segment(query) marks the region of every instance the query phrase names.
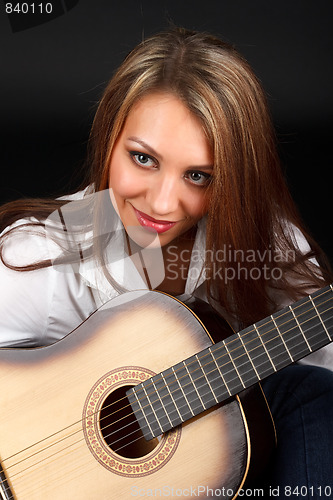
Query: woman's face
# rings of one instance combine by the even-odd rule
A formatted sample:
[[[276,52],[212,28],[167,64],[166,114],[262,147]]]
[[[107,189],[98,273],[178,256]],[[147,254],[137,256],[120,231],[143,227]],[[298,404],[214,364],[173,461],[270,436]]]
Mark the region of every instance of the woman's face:
[[[213,160],[209,145],[200,122],[177,97],[166,93],[155,93],[142,98],[131,110],[113,150],[110,165],[109,183],[111,198],[129,235],[135,234],[135,241],[144,247],[157,235],[162,247],[177,239],[192,228],[207,211],[207,190],[213,169]]]

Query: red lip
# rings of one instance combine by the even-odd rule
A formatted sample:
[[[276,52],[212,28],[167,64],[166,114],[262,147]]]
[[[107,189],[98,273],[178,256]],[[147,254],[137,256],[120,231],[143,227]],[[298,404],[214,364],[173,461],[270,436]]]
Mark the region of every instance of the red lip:
[[[138,210],[133,207],[135,213],[140,225],[150,230],[156,231],[158,233],[162,233],[167,231],[173,227],[176,223],[177,222],[170,221],[158,220]]]

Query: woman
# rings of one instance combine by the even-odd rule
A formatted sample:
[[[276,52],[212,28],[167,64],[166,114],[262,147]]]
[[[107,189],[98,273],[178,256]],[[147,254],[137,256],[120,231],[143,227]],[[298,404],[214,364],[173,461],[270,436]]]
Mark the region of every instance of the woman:
[[[98,306],[122,292],[144,286],[182,297],[183,293],[197,295],[212,303],[238,328],[252,324],[304,295],[329,283],[331,275],[322,252],[303,227],[282,176],[272,126],[263,91],[247,62],[230,46],[213,37],[180,29],[151,37],[133,50],[112,78],[99,105],[91,132],[89,156],[90,173],[81,191],[64,201],[24,200],[6,205],[1,210],[2,244],[0,328],[3,346],[45,345],[59,339],[87,318]],[[333,379],[330,370],[297,365],[272,377],[263,385],[276,421],[279,444],[267,483],[271,488],[281,486],[280,498],[292,496],[283,488],[307,486],[310,499],[312,488],[329,485],[329,440],[320,439],[312,449],[312,436],[329,431],[326,426],[332,416]],[[332,367],[330,349],[325,348],[308,362]]]

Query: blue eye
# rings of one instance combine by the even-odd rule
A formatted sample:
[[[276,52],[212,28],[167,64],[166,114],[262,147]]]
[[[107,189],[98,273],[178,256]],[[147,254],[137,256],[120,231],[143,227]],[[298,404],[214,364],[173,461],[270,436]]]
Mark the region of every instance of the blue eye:
[[[132,151],[131,150],[130,154],[134,161],[134,162],[140,166],[147,167],[152,167],[156,165],[156,161],[148,155],[143,153]]]

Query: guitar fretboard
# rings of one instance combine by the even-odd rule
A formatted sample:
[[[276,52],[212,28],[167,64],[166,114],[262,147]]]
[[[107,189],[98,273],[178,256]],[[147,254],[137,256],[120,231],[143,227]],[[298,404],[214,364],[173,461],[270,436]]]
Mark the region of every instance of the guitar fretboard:
[[[277,371],[317,350],[332,341],[333,333],[333,287],[328,286],[263,320],[179,363],[129,390],[127,395],[145,438],[150,439],[163,433],[249,387]]]

